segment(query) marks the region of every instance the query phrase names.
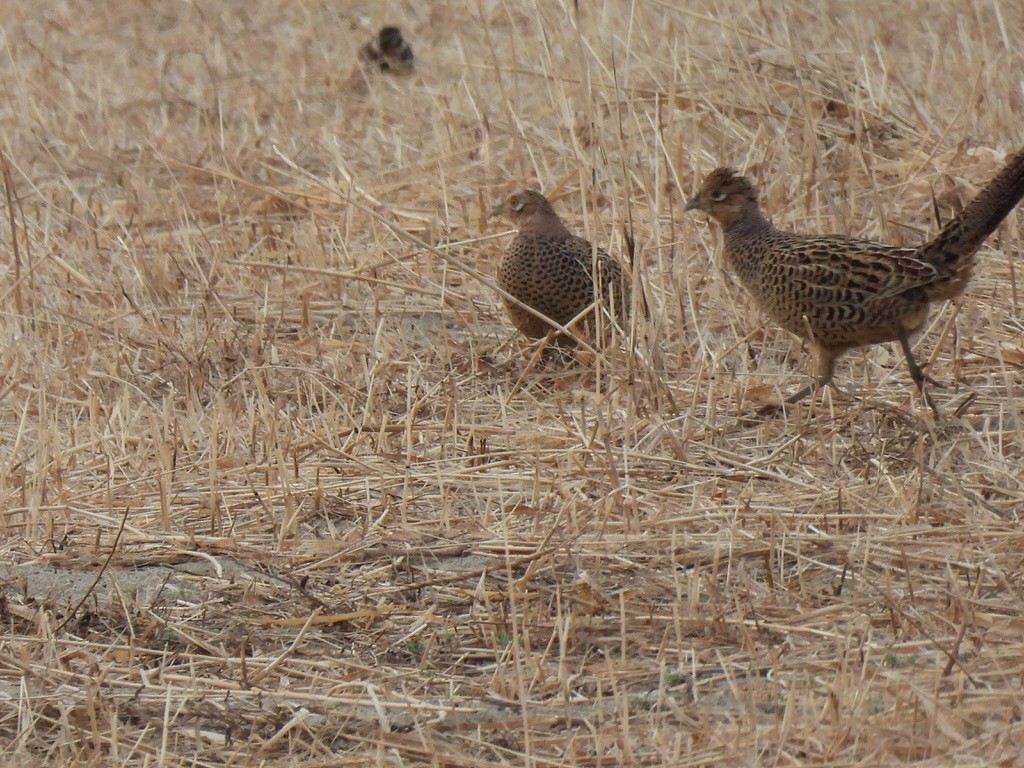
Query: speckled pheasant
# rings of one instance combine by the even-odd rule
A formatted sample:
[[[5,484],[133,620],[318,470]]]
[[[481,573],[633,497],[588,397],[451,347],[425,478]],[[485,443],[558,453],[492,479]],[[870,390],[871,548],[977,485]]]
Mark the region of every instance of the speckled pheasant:
[[[537,191],[524,189],[513,192],[492,210],[491,215],[504,215],[519,227],[519,232],[509,245],[499,267],[498,282],[501,288],[522,302],[563,326],[595,304],[595,283],[604,299],[600,304],[605,312],[603,326],[610,329],[612,319],[623,327],[630,310],[629,286],[618,262],[602,251],[595,252],[590,242],[574,235],[566,228],[546,198]],[[554,329],[552,325],[506,299],[504,304],[515,327],[530,338],[542,338]],[[592,311],[585,326],[591,330],[594,326]]]
[[[376,39],[363,45],[359,52],[360,58],[365,61],[377,65],[381,71],[396,74],[410,74],[414,69],[414,56],[411,46],[404,38],[399,28],[394,26],[384,26],[379,30]]]
[[[963,211],[945,225],[935,238],[917,248],[905,248],[837,235],[816,236],[777,230],[760,211],[757,194],[750,180],[725,167],[711,172],[686,208],[705,211],[723,227],[724,259],[757,304],[773,321],[812,344],[814,381],[785,400],[793,404],[832,380],[836,359],[852,348],[892,341],[899,341],[912,378],[920,391],[928,378],[914,359],[908,339],[925,325],[931,303],[956,297],[964,290],[973,269],[975,252],[1024,196],[1024,149],[1010,158],[1006,166]]]

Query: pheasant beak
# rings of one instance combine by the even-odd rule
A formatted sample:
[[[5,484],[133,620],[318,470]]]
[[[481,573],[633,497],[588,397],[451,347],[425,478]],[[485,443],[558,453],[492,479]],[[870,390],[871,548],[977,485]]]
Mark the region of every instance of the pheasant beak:
[[[701,201],[699,197],[700,196],[690,199],[686,205],[684,210],[688,211],[702,208],[701,207]]]
[[[505,201],[501,201],[491,208],[487,216],[487,220],[498,216],[502,214],[505,206]]]

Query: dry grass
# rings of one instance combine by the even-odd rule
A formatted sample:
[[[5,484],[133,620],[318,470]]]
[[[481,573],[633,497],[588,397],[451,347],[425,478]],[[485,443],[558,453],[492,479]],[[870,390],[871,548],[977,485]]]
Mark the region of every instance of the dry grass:
[[[937,377],[951,382],[938,423],[913,393],[896,349],[851,354],[836,380],[857,398],[831,394],[776,421],[744,426],[742,415],[800,384],[807,359],[793,339],[765,324],[714,264],[715,234],[680,208],[702,173],[725,161],[758,175],[769,211],[786,226],[915,242],[933,230],[932,189],[945,217],[1024,142],[1019,1],[808,2],[785,12],[746,2],[553,2],[149,4],[48,0],[3,8],[3,154],[0,526],[0,757],[5,765],[216,766],[1013,765],[1022,751],[1024,326],[1018,285],[1023,245],[1018,215],[985,252],[963,306],[941,308],[921,343]],[[511,335],[491,280],[506,234],[482,217],[507,184],[538,179],[571,225],[621,254],[623,224],[641,245],[634,271],[653,308],[636,345],[580,364],[530,360],[534,349]],[[354,52],[379,23],[401,23],[419,56],[411,79],[360,78]]]

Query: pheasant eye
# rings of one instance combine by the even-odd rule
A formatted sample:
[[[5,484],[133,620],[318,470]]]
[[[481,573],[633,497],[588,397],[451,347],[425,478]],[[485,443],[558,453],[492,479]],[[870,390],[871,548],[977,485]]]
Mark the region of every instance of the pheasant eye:
[[[512,197],[510,200],[510,208],[515,211],[519,211],[523,209],[524,203],[520,198],[516,197]]]
[[[721,202],[725,200],[727,196],[724,192],[719,191],[712,194],[711,197],[712,201],[717,202]]]

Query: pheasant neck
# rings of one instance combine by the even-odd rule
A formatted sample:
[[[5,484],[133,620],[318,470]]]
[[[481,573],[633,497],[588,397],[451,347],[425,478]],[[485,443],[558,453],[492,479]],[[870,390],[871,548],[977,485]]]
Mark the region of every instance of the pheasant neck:
[[[537,236],[559,240],[563,240],[572,236],[570,232],[556,215],[532,215],[522,221],[520,229],[522,234]]]
[[[748,202],[741,207],[728,210],[727,215],[722,217],[721,221],[724,233],[728,239],[745,239],[756,237],[772,230],[774,225],[765,217],[757,204],[753,202]]]

